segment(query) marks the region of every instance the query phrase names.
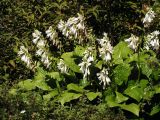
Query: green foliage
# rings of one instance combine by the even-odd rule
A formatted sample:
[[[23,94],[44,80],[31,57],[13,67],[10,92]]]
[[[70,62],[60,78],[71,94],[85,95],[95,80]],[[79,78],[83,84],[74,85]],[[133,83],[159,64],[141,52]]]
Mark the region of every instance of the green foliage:
[[[67,53],[63,53],[61,57],[62,58],[63,58],[65,63],[72,71],[80,73],[78,72],[80,72],[79,68],[80,70],[79,66],[75,63],[75,61],[76,58],[74,58],[73,54],[74,56],[73,52],[65,52]]]
[[[131,68],[129,64],[123,64],[125,63],[121,64],[120,64],[117,66],[116,67],[114,70],[114,74],[115,82],[117,85],[122,85],[124,82],[126,84],[128,80],[128,78],[131,73],[132,68]]]
[[[97,116],[93,115],[85,117],[84,110],[87,114],[91,111],[85,111],[86,109],[76,112],[77,118],[74,114],[76,109],[73,109],[73,113],[70,117],[66,109],[64,109],[67,114],[59,113],[57,108],[53,113],[51,112],[55,106],[59,106],[64,107],[76,104],[84,100],[86,106],[89,104],[95,104],[98,106],[107,105],[115,110],[119,108],[132,113],[137,117],[146,116],[152,116],[152,117],[160,112],[159,101],[155,101],[159,98],[160,93],[159,78],[160,71],[159,66],[159,51],[154,49],[150,50],[144,50],[145,35],[146,35],[155,28],[159,29],[159,23],[157,22],[153,23],[150,28],[146,28],[142,25],[145,9],[140,7],[146,5],[151,1],[132,1],[130,0],[126,2],[119,0],[117,1],[113,0],[93,0],[77,1],[61,0],[38,0],[22,1],[16,0],[12,2],[8,0],[2,0],[0,3],[0,14],[2,17],[0,21],[2,23],[0,29],[1,33],[0,35],[1,45],[0,49],[1,53],[0,66],[0,91],[6,90],[2,87],[7,86],[8,95],[16,98],[12,98],[13,100],[20,99],[24,106],[30,106],[35,105],[34,107],[38,109],[44,110],[58,118],[63,119],[77,119],[104,119],[107,114],[102,113],[103,117],[100,117],[101,113],[99,112],[94,112]],[[76,42],[78,38],[70,40],[69,35],[64,35],[65,27],[61,32],[57,27],[60,20],[73,20],[77,13],[81,14],[84,18],[84,26],[79,26],[87,28],[84,31],[82,30],[83,43]],[[47,41],[45,46],[50,60],[50,67],[46,68],[41,64],[43,60],[39,58],[43,56],[42,53],[39,57],[35,54],[37,51],[36,45],[32,44],[32,32],[36,29],[41,30],[43,38]],[[16,54],[20,45],[23,45],[27,48],[31,58],[36,65],[30,70],[25,68]],[[24,116],[19,112],[23,110],[21,107],[16,113],[21,119],[40,119],[42,112],[38,113],[30,108],[26,108],[27,112]],[[124,40],[130,33],[139,36],[139,45],[137,50],[132,50]],[[61,47],[59,49],[54,43],[56,41],[51,41],[45,33],[49,26],[52,26],[57,33],[57,36]],[[97,40],[104,32],[106,32],[113,47],[113,51],[109,48],[101,49],[105,46],[99,44]],[[158,12],[159,0],[156,0],[153,7],[155,11]],[[104,61],[101,57],[103,52],[108,54],[104,56],[108,59],[110,54],[112,59]],[[63,73],[62,67],[64,64],[68,71]],[[69,29],[75,32],[75,30],[69,24]],[[43,119],[48,119],[49,117],[45,114]],[[62,59],[63,62],[60,66],[59,59]],[[76,36],[81,34],[79,30]],[[81,63],[85,64],[82,68]],[[42,102],[43,104],[41,109],[40,107]],[[159,16],[157,12],[156,18]],[[0,99],[5,100],[1,96]],[[6,99],[6,103],[10,104]],[[15,118],[7,118],[11,120]],[[88,48],[91,48],[87,53]],[[79,116],[81,113],[84,116]],[[37,118],[32,117],[37,115]]]
[[[130,48],[126,47],[128,46],[127,43],[123,42],[119,42],[114,48],[113,56],[113,60],[114,64],[118,64],[123,63],[124,60],[133,54],[133,52]]]

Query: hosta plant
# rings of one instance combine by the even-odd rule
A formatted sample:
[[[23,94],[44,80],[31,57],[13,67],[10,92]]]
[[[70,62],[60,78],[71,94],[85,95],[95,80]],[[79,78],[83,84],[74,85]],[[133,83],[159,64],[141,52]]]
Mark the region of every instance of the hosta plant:
[[[74,100],[79,100],[82,98],[87,98],[90,102],[94,101],[101,102],[108,105],[110,107],[117,107],[130,112],[138,116],[142,114],[147,114],[151,116],[159,112],[160,108],[158,100],[157,102],[152,101],[158,97],[160,92],[159,79],[160,70],[159,69],[159,57],[158,53],[159,49],[159,30],[147,31],[157,15],[151,7],[146,14],[142,22],[144,25],[144,31],[147,30],[142,35],[135,35],[132,32],[128,38],[122,37],[117,44],[113,46],[112,42],[107,33],[102,33],[100,37],[94,34],[92,28],[88,26],[83,14],[78,13],[76,17],[71,17],[67,20],[60,20],[56,27],[51,26],[44,32],[36,30],[32,34],[33,38],[32,43],[36,46],[32,53],[29,53],[27,47],[21,45],[18,55],[27,67],[35,72],[34,78],[20,81],[15,87],[10,90],[11,94],[15,95],[19,92],[24,95],[31,91],[39,91],[38,95],[41,100],[44,101],[45,105],[59,103],[62,105],[75,102]],[[145,108],[149,106],[149,110]]]

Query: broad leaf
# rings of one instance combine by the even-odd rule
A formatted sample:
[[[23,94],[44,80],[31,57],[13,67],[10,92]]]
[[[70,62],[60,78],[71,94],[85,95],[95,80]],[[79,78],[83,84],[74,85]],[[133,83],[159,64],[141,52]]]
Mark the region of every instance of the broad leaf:
[[[106,101],[108,106],[111,107],[116,107],[120,105],[116,102],[115,101],[115,96],[113,95],[108,95],[107,97],[106,95],[105,101]]]
[[[73,56],[73,52],[65,52],[67,53],[63,53],[61,57],[63,58],[65,63],[69,68],[75,72],[81,73],[80,72],[80,68],[75,62],[75,58]]]
[[[141,69],[143,74],[147,76],[149,78],[152,73],[152,69],[149,67],[147,63],[141,63],[140,66],[141,64]]]
[[[128,58],[132,53],[133,55],[133,51],[129,48],[127,43],[125,42],[120,42],[114,47],[113,56],[113,61],[116,65],[117,64],[123,63],[123,59]]]
[[[18,83],[18,86],[23,89],[27,90],[31,90],[35,89],[36,86],[35,85],[33,81],[29,79],[27,80],[25,80]]]
[[[139,113],[140,109],[139,105],[132,103],[128,105],[124,104],[120,105],[121,108],[125,110],[129,111],[138,116],[139,116]]]
[[[155,85],[154,87],[156,94],[160,93],[160,85]]]
[[[49,100],[57,95],[58,95],[58,91],[59,90],[55,89],[54,90],[45,95],[43,95],[43,99],[47,101],[49,101]]]
[[[131,68],[129,64],[119,64],[114,70],[114,75],[116,84],[121,85],[123,84],[124,81],[126,83],[128,80],[128,78],[131,73],[132,68]]]
[[[86,93],[87,98],[91,101],[98,97],[99,96],[101,96],[101,93],[99,92],[93,93],[95,92],[88,92],[90,93]]]
[[[44,81],[46,80],[38,80],[34,82],[35,86],[43,90],[49,91],[53,89]]]
[[[80,46],[77,45],[74,51],[74,55],[83,57],[83,52],[84,54],[85,48],[81,46]]]
[[[47,73],[47,75],[54,79],[59,80],[57,81],[62,81],[64,79],[63,76],[61,76],[59,72],[49,72],[51,73]]]
[[[63,106],[66,102],[70,102],[72,100],[77,99],[83,95],[79,93],[71,93],[67,91],[65,91],[61,96],[59,99],[60,102]]]
[[[67,87],[68,90],[71,90],[82,93],[84,91],[83,87],[79,86],[75,84],[71,83],[72,84],[68,84]]]
[[[118,103],[121,103],[128,100],[128,97],[127,97],[122,94],[118,92],[116,92],[116,97],[115,101]]]
[[[138,102],[142,99],[143,95],[143,89],[138,86],[139,85],[131,85],[133,86],[129,86],[124,92],[124,94],[125,94],[138,101]]]
[[[160,105],[157,105],[153,107],[150,113],[151,117],[152,116],[158,113],[159,111],[160,113]]]
[[[102,69],[103,61],[101,60],[99,61],[98,62],[95,66],[96,67],[100,69]]]
[[[148,85],[149,83],[149,81],[144,79],[141,79],[139,85],[140,83],[141,88],[145,89]]]

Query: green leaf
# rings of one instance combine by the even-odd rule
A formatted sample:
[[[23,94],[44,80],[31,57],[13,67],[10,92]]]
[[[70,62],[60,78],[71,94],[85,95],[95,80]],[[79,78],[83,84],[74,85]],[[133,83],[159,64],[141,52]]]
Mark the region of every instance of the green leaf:
[[[15,60],[9,60],[9,62],[15,69],[16,65],[15,62],[13,61]]]
[[[120,105],[116,102],[115,101],[115,96],[113,95],[108,95],[107,97],[106,95],[105,101],[106,101],[108,106],[111,107],[116,107]]]
[[[143,89],[138,86],[139,85],[131,85],[133,86],[129,86],[124,92],[124,94],[125,94],[138,101],[138,102],[142,99],[143,95]]]
[[[144,79],[142,79],[141,78],[140,83],[141,88],[145,89],[148,85],[149,83],[149,81]]]
[[[91,101],[98,97],[99,96],[101,96],[101,93],[99,92],[93,93],[95,92],[88,92],[90,93],[86,93],[87,98]]]
[[[18,83],[18,86],[23,89],[27,90],[31,90],[35,89],[36,86],[35,85],[33,81],[29,79],[27,80],[25,80]]]
[[[61,57],[62,58],[63,58],[65,63],[69,68],[75,72],[81,73],[80,72],[80,68],[75,62],[75,58],[73,58],[73,52],[65,52],[67,53],[63,53]]]
[[[160,113],[160,105],[157,105],[153,107],[150,113],[151,117],[152,116],[158,113],[159,111]]]
[[[59,90],[55,89],[54,90],[45,95],[43,95],[43,99],[46,101],[50,101],[50,99],[56,96],[57,94],[58,96],[58,91]]]
[[[134,61],[138,61],[138,54],[136,53],[134,54],[125,60],[126,63],[130,63]]]
[[[140,109],[139,105],[135,104],[136,103],[132,103],[128,105],[124,104],[120,105],[121,108],[125,110],[129,111],[138,116],[139,116],[139,113]]]
[[[118,64],[123,63],[123,59],[127,58],[134,53],[133,52],[130,48],[129,48],[127,43],[125,42],[120,42],[114,47],[113,54],[113,62],[114,64]]]
[[[68,90],[71,90],[82,93],[84,91],[83,87],[79,86],[75,84],[71,83],[72,84],[68,84],[67,87]]]
[[[101,60],[99,61],[98,62],[95,66],[96,67],[100,69],[102,69],[103,61]]]
[[[128,100],[128,97],[127,97],[120,93],[116,91],[116,98],[115,100],[117,103],[121,103]]]
[[[13,88],[12,87],[9,91],[9,94],[16,95],[17,93],[17,89]]]
[[[85,48],[81,46],[77,45],[74,51],[74,55],[83,57],[83,54],[85,50]]]
[[[114,70],[114,75],[116,84],[121,85],[123,84],[124,81],[126,83],[128,80],[128,78],[131,73],[132,68],[131,68],[129,64],[119,64]]]
[[[70,102],[72,100],[77,99],[83,95],[79,93],[71,93],[67,91],[65,91],[61,96],[59,99],[60,102],[63,106],[66,102]]]
[[[59,72],[50,72],[46,74],[48,75],[48,76],[59,81],[62,81],[64,79],[63,76],[61,76]]]
[[[154,87],[156,94],[160,93],[160,85],[155,85]]]
[[[147,63],[142,63],[140,64],[142,72],[142,73],[148,77],[149,78],[152,73],[152,69],[149,67]]]
[[[44,81],[46,80],[39,80],[35,81],[35,83],[36,87],[40,88],[40,89],[48,91],[52,90],[52,88]]]

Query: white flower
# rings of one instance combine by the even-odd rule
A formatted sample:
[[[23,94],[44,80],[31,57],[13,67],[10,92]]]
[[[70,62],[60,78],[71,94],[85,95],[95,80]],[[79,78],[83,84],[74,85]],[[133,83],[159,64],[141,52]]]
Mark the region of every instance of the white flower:
[[[60,73],[68,73],[68,69],[63,60],[64,59],[60,59],[60,61],[57,65],[58,69],[62,72]]]
[[[159,48],[159,40],[158,36],[160,33],[159,31],[155,31],[151,33],[146,36],[146,40],[144,44],[144,48],[148,50],[151,48],[155,50],[158,50]]]
[[[109,40],[108,35],[107,33],[103,33],[103,38],[101,39],[97,39],[97,40],[101,46],[105,46],[109,41],[110,44]]]
[[[37,43],[37,47],[45,47],[46,43],[43,39],[40,39]]]
[[[28,49],[23,46],[20,46],[20,52],[19,50],[18,54],[21,58],[21,62],[22,61],[27,64],[28,69],[29,68],[32,68],[34,66],[30,57],[29,56]]]
[[[136,36],[132,34],[130,35],[132,36],[124,41],[129,43],[129,45],[128,46],[132,49],[136,51],[138,47],[139,43],[139,37]]]
[[[80,68],[80,69],[84,75],[83,74],[83,78],[85,78],[89,75],[90,75],[89,65],[90,66],[91,66],[91,62],[95,61],[94,60],[93,53],[93,48],[91,47],[89,47],[85,50],[84,55],[84,56],[82,60],[84,61],[79,64]]]
[[[61,20],[60,21],[58,25],[58,29],[62,32],[63,35],[70,39],[79,39],[79,42],[80,44],[81,40],[83,40],[84,36],[85,38],[86,32],[84,22],[84,17],[82,15],[78,14],[78,17],[72,17],[70,18],[65,22]]]
[[[42,49],[40,49],[36,51],[36,55],[41,56],[43,54],[44,50]]]
[[[32,32],[32,35],[34,39],[33,38],[33,43],[36,44],[38,40],[39,40],[41,36],[41,32],[37,30],[35,30],[33,34]]]
[[[48,56],[46,52],[44,52],[41,57],[41,62],[48,68],[50,66],[51,62],[49,60]]]
[[[91,63],[88,61],[84,61],[77,66],[80,66],[80,69],[84,75],[83,74],[83,78],[85,78],[89,75],[90,75],[89,65],[90,67]]]
[[[78,23],[77,26],[78,29],[80,29],[84,30],[85,28],[84,24],[80,23]]]
[[[65,27],[65,22],[62,20],[61,19],[58,25],[58,28],[61,32]]]
[[[153,49],[158,50],[159,48],[159,39],[155,39],[151,41],[150,44],[153,48]]]
[[[28,49],[23,46],[20,46],[20,51],[18,53],[19,56],[24,54],[27,53],[28,53]]]
[[[92,47],[89,47],[85,50],[83,59],[88,61],[89,62],[90,62],[94,61],[93,52],[93,51]]]
[[[57,46],[59,42],[58,39],[58,35],[56,31],[51,27],[53,26],[50,26],[48,30],[46,32],[48,39],[49,37],[52,42],[53,40],[53,45],[56,45]]]
[[[99,51],[100,55],[98,56],[102,57],[103,60],[106,61],[106,62],[111,60],[111,55],[113,51],[113,47],[112,47],[108,37],[107,33],[104,33],[104,37],[101,39],[97,39],[101,47],[100,46]]]
[[[111,81],[109,77],[108,76],[108,70],[104,68],[103,69],[100,73],[97,73],[97,76],[100,81],[100,84],[104,83],[103,84],[103,89],[105,89],[107,83],[107,85],[109,85]]]
[[[146,14],[144,20],[143,19],[144,27],[148,27],[155,17],[155,13],[152,9],[152,7]]]
[[[22,114],[26,112],[26,110],[22,110],[20,113]]]

